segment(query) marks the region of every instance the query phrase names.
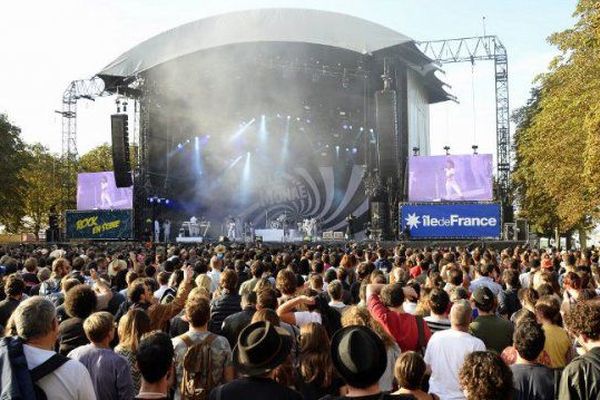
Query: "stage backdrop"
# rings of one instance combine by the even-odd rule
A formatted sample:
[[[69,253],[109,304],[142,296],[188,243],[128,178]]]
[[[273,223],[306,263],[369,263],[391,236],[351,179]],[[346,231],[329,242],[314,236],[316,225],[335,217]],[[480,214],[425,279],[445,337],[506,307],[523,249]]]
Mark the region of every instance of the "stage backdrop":
[[[414,156],[409,158],[409,201],[435,202],[440,201],[493,201],[492,170],[492,154],[482,154],[480,155]]]
[[[119,188],[116,187],[113,170],[95,173],[82,173],[78,174],[77,187],[77,210],[116,209],[129,209],[133,208],[133,187]]]
[[[501,208],[499,203],[469,203],[447,204],[410,204],[400,204],[400,232],[409,232],[409,239],[458,239],[462,238],[469,239],[500,238],[501,233]]]
[[[66,211],[67,239],[87,239],[110,240],[120,240],[133,238],[133,225],[132,220],[133,214],[132,210],[94,210],[90,211]]]

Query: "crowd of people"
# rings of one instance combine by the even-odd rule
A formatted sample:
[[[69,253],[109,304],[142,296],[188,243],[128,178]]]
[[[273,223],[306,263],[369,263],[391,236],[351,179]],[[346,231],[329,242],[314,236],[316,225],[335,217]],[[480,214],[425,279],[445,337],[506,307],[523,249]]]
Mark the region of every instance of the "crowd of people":
[[[598,248],[579,251],[537,250],[519,246],[500,250],[478,247],[430,248],[385,247],[351,242],[344,246],[305,245],[217,244],[155,246],[131,243],[58,246],[19,245],[0,248],[0,323],[4,336],[0,343],[0,399],[199,399],[222,400],[245,399],[291,400],[462,399],[600,399],[600,277]]]

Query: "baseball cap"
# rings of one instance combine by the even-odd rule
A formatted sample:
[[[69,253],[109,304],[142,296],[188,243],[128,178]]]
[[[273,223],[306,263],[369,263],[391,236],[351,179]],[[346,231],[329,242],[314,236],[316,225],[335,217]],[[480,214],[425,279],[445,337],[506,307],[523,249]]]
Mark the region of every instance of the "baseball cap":
[[[494,294],[488,287],[482,286],[475,289],[471,297],[474,302],[478,305],[482,306],[485,308],[489,308],[493,306],[494,298]]]

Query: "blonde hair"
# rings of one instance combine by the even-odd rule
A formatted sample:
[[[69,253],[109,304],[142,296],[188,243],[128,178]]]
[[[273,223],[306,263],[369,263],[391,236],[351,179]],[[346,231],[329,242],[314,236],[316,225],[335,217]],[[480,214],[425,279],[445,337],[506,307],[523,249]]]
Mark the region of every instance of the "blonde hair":
[[[93,343],[97,343],[103,340],[108,337],[108,336],[114,328],[114,319],[113,315],[108,312],[97,312],[92,314],[87,318],[85,320],[83,324],[83,328],[87,338]]]
[[[341,322],[343,327],[355,325],[359,325],[369,327],[384,341],[386,348],[393,346],[396,342],[385,330],[381,324],[374,319],[366,308],[357,306],[351,306],[346,309],[342,315]]]
[[[151,320],[145,311],[138,309],[131,309],[120,319],[118,327],[119,342],[119,346],[133,352],[137,350],[138,343],[144,334],[150,331]]]

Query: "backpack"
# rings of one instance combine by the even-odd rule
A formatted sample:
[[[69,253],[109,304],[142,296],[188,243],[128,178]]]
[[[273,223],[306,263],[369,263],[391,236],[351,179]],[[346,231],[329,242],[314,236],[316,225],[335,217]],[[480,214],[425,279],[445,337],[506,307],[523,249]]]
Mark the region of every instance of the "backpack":
[[[27,400],[31,399],[40,400],[48,400],[45,392],[35,383],[57,369],[70,359],[59,354],[55,354],[43,363],[31,370],[28,369],[27,362],[23,350],[23,344],[21,339],[17,337],[6,337],[1,339],[0,344],[0,399],[5,400]]]
[[[194,343],[187,333],[179,337],[188,348],[183,358],[182,367],[182,378],[180,388],[181,400],[207,400],[209,396],[210,391],[220,383],[213,380],[211,345],[218,336],[211,333],[198,343]]]

